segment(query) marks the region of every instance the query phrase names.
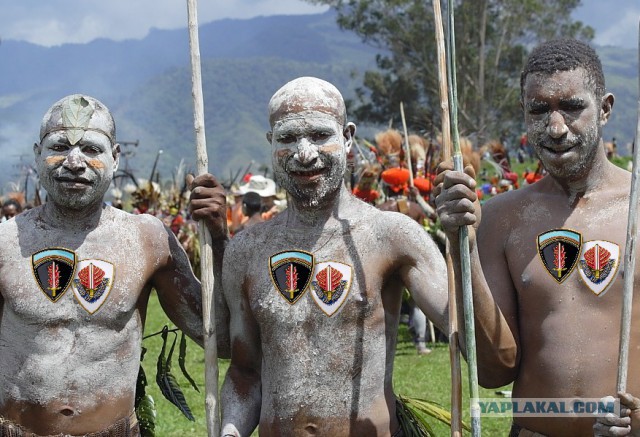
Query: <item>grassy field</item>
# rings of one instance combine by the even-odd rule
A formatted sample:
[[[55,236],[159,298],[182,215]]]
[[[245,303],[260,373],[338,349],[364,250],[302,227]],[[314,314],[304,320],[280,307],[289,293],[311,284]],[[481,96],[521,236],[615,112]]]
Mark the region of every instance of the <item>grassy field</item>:
[[[187,351],[186,367],[202,391],[197,393],[182,375],[177,362],[177,349],[173,361],[172,372],[179,382],[196,420],[192,422],[188,420],[171,404],[163,398],[155,382],[156,362],[162,343],[160,335],[144,340],[144,346],[148,349],[143,364],[149,383],[148,391],[154,398],[158,413],[156,424],[156,435],[160,437],[206,436],[206,426],[204,406],[204,359],[202,349],[189,340]],[[445,343],[432,346],[433,352],[425,356],[418,356],[412,343],[406,326],[401,325],[394,370],[394,387],[397,394],[434,401],[449,409],[450,405],[450,372],[448,347]],[[173,327],[164,314],[153,293],[149,305],[146,330],[145,335],[160,331],[165,324]],[[510,418],[487,418],[482,421],[483,435],[508,435],[510,424]],[[469,421],[468,387],[466,383],[467,369],[463,362],[463,399],[464,420]],[[449,430],[447,426],[434,422],[434,430],[437,436],[449,436]],[[220,379],[224,377],[228,364],[228,360],[220,360]],[[495,397],[495,390],[487,390],[480,388],[480,397]]]

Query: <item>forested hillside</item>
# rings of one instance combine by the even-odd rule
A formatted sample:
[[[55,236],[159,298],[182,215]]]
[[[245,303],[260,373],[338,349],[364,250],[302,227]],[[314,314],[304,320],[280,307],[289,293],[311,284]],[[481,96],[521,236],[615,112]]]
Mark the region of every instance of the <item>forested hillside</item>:
[[[32,162],[32,144],[36,141],[41,117],[51,103],[65,95],[76,92],[88,93],[105,102],[115,114],[119,141],[140,141],[128,163],[138,177],[148,177],[158,149],[164,150],[159,162],[160,174],[167,179],[182,158],[193,169],[194,158],[190,72],[187,30],[152,30],[145,39],[116,42],[102,39],[86,44],[69,44],[48,48],[4,39],[0,45],[0,155],[0,194],[8,189],[8,182],[24,182],[24,167]],[[225,178],[254,159],[254,171],[262,164],[269,164],[269,148],[264,135],[267,129],[266,105],[273,92],[288,80],[301,75],[314,75],[335,83],[348,98],[354,96],[356,87],[361,85],[363,72],[374,68],[375,49],[365,45],[353,34],[339,30],[332,12],[317,15],[260,17],[248,20],[222,20],[202,25],[200,30],[206,127],[211,169]],[[605,131],[605,138],[616,137],[620,146],[633,141],[637,111],[637,57],[635,51],[607,47],[598,49],[604,63],[609,87],[617,96],[613,117]]]

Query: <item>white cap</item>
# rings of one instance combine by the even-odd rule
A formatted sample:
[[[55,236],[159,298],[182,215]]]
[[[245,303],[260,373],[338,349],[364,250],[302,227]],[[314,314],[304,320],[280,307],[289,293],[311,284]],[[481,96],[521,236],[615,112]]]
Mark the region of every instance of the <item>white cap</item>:
[[[254,192],[258,193],[262,197],[268,197],[276,195],[276,185],[273,180],[260,175],[254,175],[250,177],[249,182],[239,187],[238,191],[242,194],[245,194],[249,192]]]

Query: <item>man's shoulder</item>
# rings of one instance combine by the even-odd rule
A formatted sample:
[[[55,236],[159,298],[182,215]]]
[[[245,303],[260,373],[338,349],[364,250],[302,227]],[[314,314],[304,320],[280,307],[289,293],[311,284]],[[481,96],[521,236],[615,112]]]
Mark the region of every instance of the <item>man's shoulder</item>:
[[[110,206],[106,206],[108,215],[114,223],[123,223],[143,227],[160,227],[164,226],[160,219],[150,214],[133,214]]]
[[[537,182],[530,185],[526,185],[520,188],[502,193],[491,198],[482,205],[483,215],[487,212],[498,211],[504,213],[509,210],[519,208],[523,205],[527,204],[535,199],[538,200],[542,192],[540,189],[542,185],[536,185],[542,182]]]

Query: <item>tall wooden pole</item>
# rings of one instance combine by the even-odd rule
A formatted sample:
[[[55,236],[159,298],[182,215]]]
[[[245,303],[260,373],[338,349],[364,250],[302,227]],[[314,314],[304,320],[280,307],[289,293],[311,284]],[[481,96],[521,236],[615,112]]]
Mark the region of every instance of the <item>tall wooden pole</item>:
[[[405,159],[407,163],[407,167],[409,171],[409,179],[410,187],[414,187],[412,163],[411,159],[409,139],[408,138],[408,134],[403,104],[404,103],[400,102],[400,106],[401,118],[403,127],[404,135]]]
[[[214,285],[212,244],[211,235],[202,220],[198,224],[198,231],[200,247],[201,265],[202,301],[205,360],[205,404],[207,419],[208,437],[218,437],[220,433],[220,424],[218,400],[218,381],[219,371],[217,361],[217,345],[216,341],[215,308],[213,300]],[[192,72],[192,91],[194,110],[194,126],[196,137],[197,175],[208,173],[208,163],[204,119],[204,108],[202,86],[200,55],[198,32],[197,0],[187,0],[190,53]]]
[[[621,323],[617,383],[617,392],[626,392],[628,365],[629,346],[631,326],[633,291],[633,287],[635,267],[635,249],[637,229],[638,194],[640,182],[640,99],[639,96],[638,105],[638,117],[636,133],[634,144],[632,173],[626,242],[626,245],[623,268],[624,275]],[[639,24],[638,56],[639,64],[639,80],[640,78],[640,22]]]
[[[446,257],[448,280],[448,293],[449,305],[448,312],[449,320],[448,331],[451,380],[451,408],[452,412],[451,423],[451,437],[462,437],[462,388],[460,351],[458,341],[458,312],[455,285],[454,271],[449,246],[450,241],[446,240]],[[448,93],[446,63],[445,43],[440,0],[433,0],[434,14],[434,23],[437,47],[439,88],[442,125],[442,151],[444,160],[449,160],[451,156],[452,145],[451,143]]]
[[[474,437],[481,435],[479,396],[479,389],[477,373],[477,364],[474,314],[471,275],[469,246],[468,229],[466,225],[459,229],[459,235],[461,267],[462,294],[465,328],[465,341],[467,352],[468,375],[470,390],[472,433]],[[457,88],[456,75],[454,6],[452,0],[448,0],[448,42],[449,48],[447,52],[448,67],[447,69],[453,144],[454,153],[453,157],[455,171],[464,172],[463,160],[459,140],[457,112]]]

